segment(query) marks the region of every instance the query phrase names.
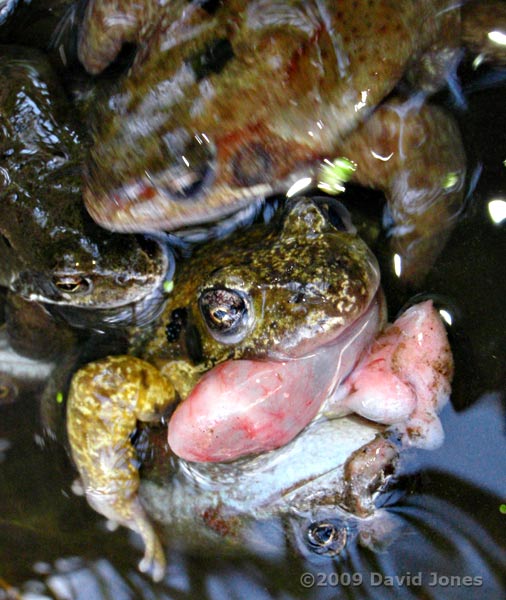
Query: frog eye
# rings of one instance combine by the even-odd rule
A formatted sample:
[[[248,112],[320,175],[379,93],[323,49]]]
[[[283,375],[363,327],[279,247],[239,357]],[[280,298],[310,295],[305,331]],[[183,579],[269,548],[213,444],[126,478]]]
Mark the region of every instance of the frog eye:
[[[235,339],[227,341],[233,342],[238,341],[236,334],[240,334],[244,332],[249,310],[248,304],[244,295],[242,292],[226,288],[216,288],[206,290],[202,293],[199,299],[199,307],[209,329],[218,339],[222,336],[233,336]]]
[[[15,401],[17,397],[19,392],[17,386],[12,383],[10,384],[1,382],[0,385],[0,405],[5,404],[11,403]]]
[[[339,554],[345,548],[347,541],[347,528],[344,526],[336,526],[333,522],[322,521],[313,523],[308,527],[307,534],[307,538],[310,549],[317,554],[330,556]]]
[[[78,274],[65,274],[61,275],[53,275],[53,282],[60,292],[70,294],[86,294],[90,292],[92,287],[91,281],[83,276]]]

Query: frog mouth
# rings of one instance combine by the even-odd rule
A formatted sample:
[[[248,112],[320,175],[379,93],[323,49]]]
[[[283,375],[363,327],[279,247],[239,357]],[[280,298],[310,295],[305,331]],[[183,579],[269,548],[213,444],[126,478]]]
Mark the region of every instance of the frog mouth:
[[[381,297],[377,294],[362,316],[340,333],[337,338],[299,358],[283,360],[229,360],[215,367],[203,376],[186,399],[178,406],[169,423],[168,442],[173,452],[184,460],[202,462],[217,462],[232,461],[247,455],[263,453],[283,446],[289,442],[315,418],[327,399],[333,397],[381,326],[383,315]]]

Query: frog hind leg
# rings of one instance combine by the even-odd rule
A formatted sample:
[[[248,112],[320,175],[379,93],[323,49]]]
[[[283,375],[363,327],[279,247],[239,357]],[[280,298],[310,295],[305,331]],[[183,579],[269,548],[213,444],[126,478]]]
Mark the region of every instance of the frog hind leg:
[[[157,420],[162,410],[174,400],[175,395],[172,385],[150,364],[131,356],[110,356],[82,367],[73,377],[67,403],[67,429],[72,455],[82,480],[87,499],[91,506],[106,517],[115,521],[140,534],[145,545],[145,554],[139,565],[141,571],[150,573],[155,581],[162,579],[165,569],[165,557],[162,547],[138,496],[140,481],[135,450],[130,442],[130,435],[135,429],[137,421],[147,422]]]
[[[356,450],[347,460],[344,466],[344,486],[343,503],[346,509],[361,517],[367,517],[373,514],[375,509],[374,499],[376,495],[383,488],[390,477],[395,473],[399,457],[398,445],[389,439],[388,435],[380,433],[373,440]]]
[[[429,271],[445,244],[463,208],[465,192],[466,160],[460,133],[454,120],[441,108],[425,103],[422,95],[415,95],[407,100],[393,99],[381,106],[354,132],[340,145],[339,152],[358,165],[352,177],[357,183],[384,191],[393,223],[389,228],[391,253],[397,256],[396,275],[404,283],[417,285]]]

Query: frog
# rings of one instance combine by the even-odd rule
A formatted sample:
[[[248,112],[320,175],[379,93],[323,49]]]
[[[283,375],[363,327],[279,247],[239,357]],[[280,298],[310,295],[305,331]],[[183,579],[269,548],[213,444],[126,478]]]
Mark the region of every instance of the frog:
[[[71,116],[71,109],[57,77],[44,54],[37,50],[16,46],[0,46],[0,203],[2,214],[0,225],[0,285],[4,286],[15,296],[62,310],[94,311],[98,327],[101,321],[125,323],[135,315],[142,321],[143,313],[154,314],[164,301],[163,283],[170,274],[172,257],[164,242],[130,234],[111,234],[95,224],[83,208],[81,184],[81,168],[86,140],[79,134]],[[79,314],[73,313],[73,322],[79,324]]]
[[[346,468],[346,504],[363,517],[373,510],[372,494],[397,455],[396,439],[408,446],[436,445],[442,429],[437,414],[449,396],[453,361],[444,328],[430,301],[407,311],[407,322],[384,331],[389,343],[374,340],[385,324],[386,312],[377,260],[366,244],[359,238],[343,205],[327,197],[295,197],[268,222],[259,221],[250,228],[196,247],[191,257],[179,264],[174,279],[174,288],[150,339],[139,349],[91,362],[74,373],[67,400],[67,431],[72,455],[89,504],[98,512],[140,534],[146,549],[139,568],[158,580],[163,577],[165,559],[160,542],[139,496],[140,476],[132,437],[139,423],[153,424],[168,419],[168,442],[172,455],[185,462],[208,464],[232,463],[285,446],[316,418],[343,417],[353,412],[393,427],[394,438],[380,436],[356,451]],[[369,405],[364,399],[368,385],[367,373],[376,369],[377,381],[388,381],[382,390],[395,388],[391,402],[374,394]],[[415,359],[426,369],[419,380],[401,381],[407,360],[413,366],[412,344],[417,345],[426,340]],[[356,368],[360,374],[350,388],[346,383]],[[411,389],[421,393],[418,399],[409,394]],[[412,331],[404,337],[403,329]]]
[[[433,265],[464,207],[467,165],[461,135],[453,117],[426,99],[452,77],[464,46],[467,42],[484,60],[504,58],[504,48],[493,51],[485,32],[506,22],[506,10],[502,2],[489,2],[477,13],[475,1],[463,5],[445,0],[313,1],[268,0],[205,2],[89,1],[79,32],[78,55],[89,73],[99,74],[116,56],[125,43],[137,44],[138,52],[130,70],[107,101],[98,104],[92,143],[85,170],[84,202],[95,221],[114,231],[190,230],[227,217],[272,194],[292,195],[305,186],[338,193],[344,181],[334,182],[332,172],[338,159],[346,158],[353,167],[344,179],[382,190],[387,200],[385,222],[401,280],[417,284]],[[410,81],[408,92],[397,91],[399,83]]]
[[[235,555],[253,551],[265,552],[265,544],[272,546],[272,536],[277,539],[282,528],[290,550],[307,556],[313,554],[336,556],[356,545],[377,551],[391,544],[400,532],[399,524],[386,504],[381,504],[365,519],[346,508],[347,472],[350,456],[385,430],[385,426],[353,415],[330,419],[322,417],[314,420],[295,438],[280,448],[232,462],[210,463],[191,462],[182,460],[167,460],[166,437],[162,428],[143,431],[135,446],[144,466],[139,494],[149,516],[161,528],[163,537],[174,546],[207,551],[215,545],[219,546],[220,553],[231,551]],[[385,501],[387,488],[392,494],[402,467],[400,461],[395,467],[395,477],[385,476],[386,470],[377,469],[383,479],[373,486],[376,494]],[[317,534],[328,527],[327,536]],[[273,551],[286,551],[284,546]]]

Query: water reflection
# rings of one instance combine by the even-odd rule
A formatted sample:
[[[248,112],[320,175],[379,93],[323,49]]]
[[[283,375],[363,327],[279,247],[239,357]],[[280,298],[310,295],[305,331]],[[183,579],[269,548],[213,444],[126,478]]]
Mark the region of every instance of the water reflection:
[[[352,548],[344,559],[335,560],[313,555],[310,560],[286,555],[276,560],[259,557],[220,557],[217,552],[201,555],[183,555],[173,550],[167,576],[161,584],[155,585],[131,569],[125,569],[104,558],[90,559],[72,557],[34,564],[32,575],[19,587],[23,598],[54,598],[70,600],[140,599],[154,598],[218,600],[251,598],[264,600],[305,598],[322,600],[342,598],[501,598],[506,590],[506,577],[503,569],[506,553],[503,531],[505,518],[496,508],[500,498],[446,471],[426,470],[419,473],[414,486],[412,477],[398,483],[409,488],[409,495],[392,510],[403,523],[403,532],[388,553],[373,553],[358,547]]]

